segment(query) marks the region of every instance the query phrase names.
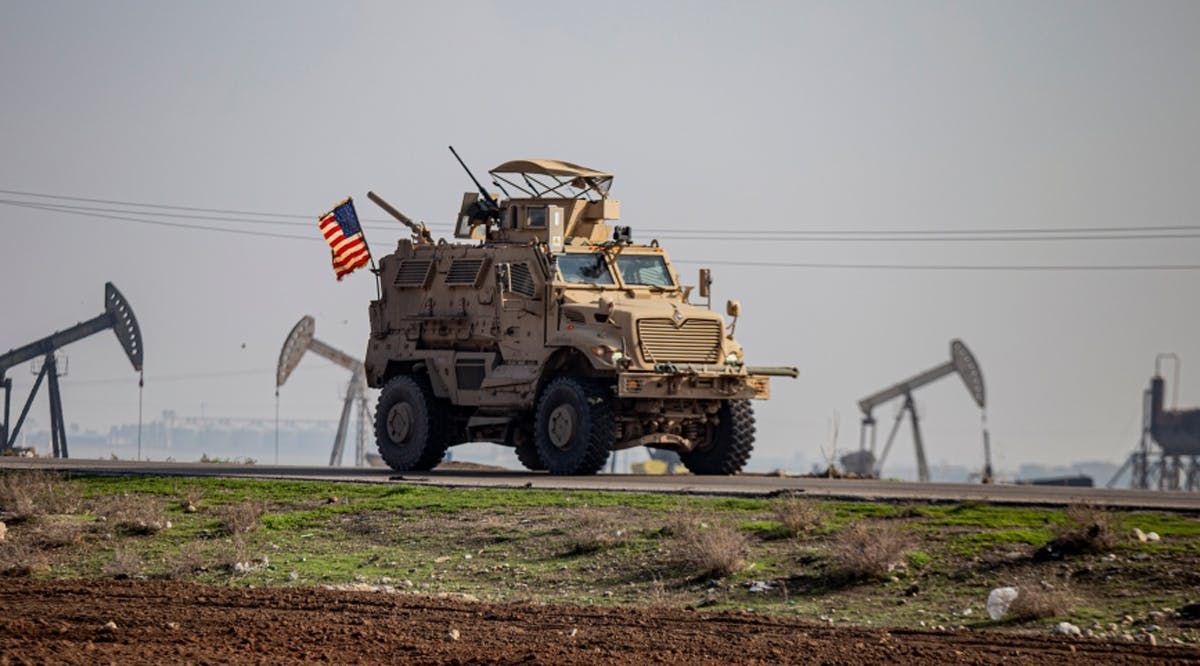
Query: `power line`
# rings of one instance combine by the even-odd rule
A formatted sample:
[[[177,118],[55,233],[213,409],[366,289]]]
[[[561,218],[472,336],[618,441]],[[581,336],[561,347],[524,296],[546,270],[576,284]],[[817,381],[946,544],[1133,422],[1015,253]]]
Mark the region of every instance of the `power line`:
[[[726,237],[769,236],[771,241],[793,236],[807,237],[828,236],[883,236],[882,240],[894,240],[901,236],[964,236],[1031,235],[1112,234],[1121,233],[1132,234],[1131,239],[1142,238],[1144,234],[1168,232],[1189,232],[1200,237],[1200,225],[1157,225],[1153,226],[1066,227],[1044,228],[931,229],[823,229],[809,230],[797,229],[769,230],[765,229],[731,230],[722,229],[704,230],[697,229],[689,230],[655,228],[651,227],[638,229],[641,233],[666,234],[682,239],[688,234],[701,234],[695,239],[714,240],[726,240]],[[1,194],[100,204],[226,215],[284,218],[314,221],[317,217],[312,215],[184,206],[30,192],[26,191],[0,189]],[[133,211],[94,209],[103,212],[149,214]],[[390,219],[360,218],[364,221],[390,223]],[[162,213],[166,217],[187,217],[182,215]],[[255,220],[230,220],[255,224]],[[197,219],[226,219],[197,216]],[[1177,238],[1177,236],[1160,236],[1164,238]],[[286,224],[307,225],[290,222]],[[277,221],[271,224],[284,224]]]
[[[850,236],[837,236],[822,234],[807,236],[801,234],[785,236],[752,235],[744,236],[683,235],[676,232],[662,232],[662,238],[683,241],[691,241],[696,240],[730,242],[989,242],[1096,241],[1123,240],[1146,240],[1200,238],[1200,229],[1194,232],[1162,233],[1126,233],[1099,235],[1061,235],[963,236],[903,235],[870,237],[854,235]]]
[[[1083,265],[1024,265],[1016,264],[1008,265],[986,264],[977,265],[901,264],[872,264],[868,263],[856,264],[760,261],[718,260],[712,261],[690,260],[672,260],[678,264],[722,265],[773,268],[830,269],[930,271],[1013,271],[1026,272],[1049,271],[1181,271],[1200,270],[1200,264],[1151,264],[1105,265],[1101,264]]]
[[[750,261],[724,260],[709,261],[677,259],[675,263],[741,266],[775,268],[879,270],[992,271],[1187,271],[1200,269],[1200,265],[1188,264],[1068,265],[1052,264],[1036,265],[1006,264],[1002,265],[896,264]],[[909,240],[976,240],[956,236],[978,234],[1027,234],[1070,233],[1071,229],[1021,229],[993,230],[912,230],[884,232],[867,230],[790,232],[751,230],[719,232],[744,236],[754,236],[756,240],[772,241],[785,240],[821,240],[827,234],[859,235],[888,233],[896,236],[881,238],[854,238],[854,240],[886,241]],[[113,209],[0,199],[2,205],[173,228],[219,232],[292,240],[320,241],[318,235],[303,236],[215,226],[130,217],[103,212]],[[213,213],[284,217],[302,217],[306,216],[210,208],[187,207],[29,193],[0,189],[1,193],[118,205],[151,207],[169,210],[184,210]],[[1128,230],[1200,231],[1200,226],[1158,226],[1154,227],[1087,227],[1088,232],[1116,232]],[[1185,238],[1200,237],[1200,233],[1164,235],[1126,233],[1120,240],[1149,240],[1161,238]],[[989,237],[980,240],[1079,240],[1079,237]],[[255,221],[195,216],[196,219],[234,223],[252,222],[281,224],[296,224],[283,222]],[[700,236],[689,238],[680,236],[678,240],[734,240],[738,237]],[[1089,236],[1081,239],[1090,240],[1110,239],[1114,236]],[[121,211],[128,214],[151,215],[140,211]],[[804,233],[813,234],[813,238],[802,238],[795,235]],[[933,234],[944,234],[933,238],[924,237]],[[850,238],[833,238],[829,240],[850,240]],[[174,217],[193,217],[180,214]]]

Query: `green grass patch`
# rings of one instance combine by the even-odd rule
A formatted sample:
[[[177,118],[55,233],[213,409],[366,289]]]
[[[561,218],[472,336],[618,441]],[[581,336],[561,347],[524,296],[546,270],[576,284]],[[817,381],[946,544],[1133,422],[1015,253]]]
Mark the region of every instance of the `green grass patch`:
[[[1029,546],[1038,547],[1044,544],[1052,538],[1052,530],[1045,528],[1022,528],[968,533],[954,537],[947,546],[947,550],[958,555],[975,556],[985,551],[1004,546]]]

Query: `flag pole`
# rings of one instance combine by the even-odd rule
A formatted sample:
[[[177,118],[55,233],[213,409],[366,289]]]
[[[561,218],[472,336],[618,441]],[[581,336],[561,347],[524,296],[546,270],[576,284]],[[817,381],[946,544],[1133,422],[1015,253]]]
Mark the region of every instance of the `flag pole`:
[[[381,285],[379,272],[374,259],[374,255],[370,248],[365,232],[365,228],[360,219],[359,224],[360,232],[362,236],[364,246],[367,250],[370,264],[370,271],[375,277],[377,292],[377,300],[382,300]],[[353,209],[353,202],[352,197],[348,197],[347,201],[351,203]],[[355,216],[357,219],[357,213],[355,209]]]

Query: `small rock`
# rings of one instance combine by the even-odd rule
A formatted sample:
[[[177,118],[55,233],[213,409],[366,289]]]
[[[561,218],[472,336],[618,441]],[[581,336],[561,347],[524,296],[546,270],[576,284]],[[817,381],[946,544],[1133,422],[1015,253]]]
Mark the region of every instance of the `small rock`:
[[[753,581],[748,586],[748,591],[751,593],[761,593],[769,591],[773,589],[771,585],[764,581]]]
[[[1135,527],[1131,532],[1131,537],[1135,540],[1141,542],[1147,542],[1147,534],[1140,529]]]
[[[1126,641],[1127,642],[1133,642],[1134,638],[1132,634],[1127,632],[1123,634],[1122,635],[1122,640]]]
[[[7,527],[4,522],[0,521],[0,542],[5,541],[7,537],[6,538],[7,531]]]
[[[1142,630],[1143,632],[1148,634],[1157,632],[1161,629],[1158,625],[1150,624],[1143,627]]]
[[[114,631],[118,629],[118,625],[113,621],[109,621],[100,628],[105,631]]]
[[[457,641],[460,639],[460,632],[456,629],[451,628],[448,634],[450,640]]]
[[[171,630],[178,630],[180,625],[176,622],[167,622],[166,627]]]
[[[184,512],[189,514],[196,513],[198,509],[194,504],[188,503],[183,507]]]
[[[1157,646],[1157,640],[1154,634],[1147,634],[1147,640],[1148,644],[1152,646]]]
[[[570,638],[576,636],[578,632],[578,628],[572,628],[569,634]]]
[[[1083,635],[1079,627],[1069,622],[1059,622],[1051,633],[1077,637]]]
[[[1122,620],[1124,624],[1131,624],[1134,622],[1134,618],[1130,615],[1127,614],[1123,616]]]
[[[1000,620],[1008,611],[1010,605],[1018,596],[1018,589],[1011,587],[1002,587],[991,590],[986,600],[985,605],[990,618],[994,621]]]
[[[299,572],[293,571],[291,572],[290,572],[288,577],[290,581],[297,581],[300,577],[298,573]]]
[[[1155,532],[1146,533],[1146,542],[1158,542],[1162,540],[1159,534]]]

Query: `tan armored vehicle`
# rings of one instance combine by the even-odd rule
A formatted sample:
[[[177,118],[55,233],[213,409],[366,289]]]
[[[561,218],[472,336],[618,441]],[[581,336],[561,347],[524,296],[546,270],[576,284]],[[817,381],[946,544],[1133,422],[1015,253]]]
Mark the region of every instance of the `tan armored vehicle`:
[[[692,473],[733,475],[746,464],[754,444],[755,424],[750,400],[769,397],[769,375],[797,376],[795,368],[747,368],[730,324],[705,304],[696,305],[658,241],[633,243],[629,228],[609,224],[619,218],[619,202],[607,196],[614,176],[563,161],[523,160],[504,163],[489,172],[503,197],[480,190],[464,195],[455,233],[458,242],[433,241],[424,226],[415,224],[373,193],[369,197],[415,230],[411,240],[400,240],[395,252],[381,260],[377,273],[380,297],[369,305],[371,329],[365,364],[368,385],[382,389],[374,419],[380,456],[395,470],[427,470],[439,464],[449,446],[471,441],[488,441],[512,447],[526,468],[564,475],[597,473],[615,450],[644,446],[676,451]],[[701,271],[700,297],[708,298],[708,271]],[[739,305],[730,301],[727,313],[736,320]]]

